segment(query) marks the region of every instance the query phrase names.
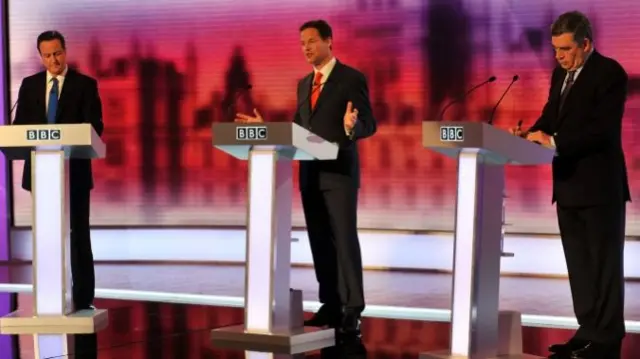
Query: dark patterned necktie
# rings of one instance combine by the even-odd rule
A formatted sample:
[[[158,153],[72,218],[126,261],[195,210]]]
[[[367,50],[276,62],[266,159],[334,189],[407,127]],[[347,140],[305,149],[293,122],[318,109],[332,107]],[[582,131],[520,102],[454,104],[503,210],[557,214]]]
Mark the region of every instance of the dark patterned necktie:
[[[561,96],[559,110],[562,110],[562,108],[570,90],[574,83],[575,73],[575,71],[569,71],[568,74],[566,81],[565,86],[561,94]]]

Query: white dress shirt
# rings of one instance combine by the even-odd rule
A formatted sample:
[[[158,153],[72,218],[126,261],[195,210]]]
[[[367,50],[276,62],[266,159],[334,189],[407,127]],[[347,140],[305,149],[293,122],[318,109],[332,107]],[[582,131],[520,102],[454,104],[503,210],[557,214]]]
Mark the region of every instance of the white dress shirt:
[[[318,72],[322,73],[321,83],[324,84],[320,87],[319,91],[322,91],[324,85],[329,77],[335,66],[337,61],[335,57],[331,57],[333,58],[325,65],[320,69],[318,69],[314,68],[314,79]]]

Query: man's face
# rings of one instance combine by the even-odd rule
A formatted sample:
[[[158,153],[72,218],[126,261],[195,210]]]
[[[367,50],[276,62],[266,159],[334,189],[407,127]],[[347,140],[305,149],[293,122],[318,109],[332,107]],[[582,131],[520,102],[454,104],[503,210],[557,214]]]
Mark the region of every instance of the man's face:
[[[39,50],[43,66],[52,74],[55,75],[60,75],[64,70],[66,66],[66,52],[61,43],[57,38],[53,40],[41,42],[39,46]]]
[[[317,29],[313,28],[309,28],[301,31],[301,43],[302,51],[308,63],[309,63],[315,66],[321,65],[326,59],[330,57],[331,51],[330,47],[333,39],[329,38],[325,40],[322,39]]]
[[[555,53],[555,57],[557,61],[563,69],[570,71],[576,70],[578,68],[583,65],[587,54],[591,51],[592,45],[591,41],[587,39],[580,43],[577,43],[574,39],[574,35],[570,33],[565,33],[560,35],[552,37],[552,43]]]

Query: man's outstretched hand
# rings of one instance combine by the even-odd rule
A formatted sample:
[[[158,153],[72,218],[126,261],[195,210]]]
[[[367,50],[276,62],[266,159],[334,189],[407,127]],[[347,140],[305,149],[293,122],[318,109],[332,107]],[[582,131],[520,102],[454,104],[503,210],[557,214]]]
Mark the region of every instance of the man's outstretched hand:
[[[246,115],[247,114],[237,113],[236,115],[235,122],[250,123],[260,123],[265,121],[257,109],[253,109],[254,116]]]

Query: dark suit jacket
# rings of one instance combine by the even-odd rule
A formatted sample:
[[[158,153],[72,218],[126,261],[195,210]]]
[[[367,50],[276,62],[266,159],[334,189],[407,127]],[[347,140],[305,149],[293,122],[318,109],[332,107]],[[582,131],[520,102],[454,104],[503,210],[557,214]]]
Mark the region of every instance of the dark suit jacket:
[[[554,136],[557,154],[553,161],[553,201],[562,206],[588,206],[620,203],[631,200],[621,137],[623,115],[626,101],[628,76],[619,63],[594,51],[584,65],[569,93],[561,110],[559,111],[560,96],[566,73],[562,68],[558,67],[553,71],[548,101],[544,108],[541,116],[529,131],[541,131]]]
[[[62,124],[79,123],[91,123],[98,134],[102,134],[104,126],[102,119],[102,108],[96,80],[73,70],[69,69],[65,77],[57,109],[56,123]],[[47,124],[46,107],[46,71],[24,78],[19,91],[14,125]],[[83,159],[71,159],[69,165],[70,186],[76,189],[93,189],[93,182],[91,164],[91,160]],[[31,191],[31,161],[27,158],[23,171],[22,188]]]
[[[299,81],[297,90],[298,108],[293,121],[328,141],[339,144],[338,156],[336,160],[320,161],[300,161],[300,186],[301,190],[311,189],[322,190],[348,186],[357,189],[360,185],[360,170],[358,149],[356,141],[373,135],[376,131],[377,125],[373,115],[369,98],[368,87],[365,77],[361,72],[337,61],[322,89],[314,110],[312,112],[310,102],[312,85],[314,73],[312,72]],[[358,118],[352,137],[346,134],[344,128],[344,116],[349,101],[353,102],[353,108],[358,110]]]

